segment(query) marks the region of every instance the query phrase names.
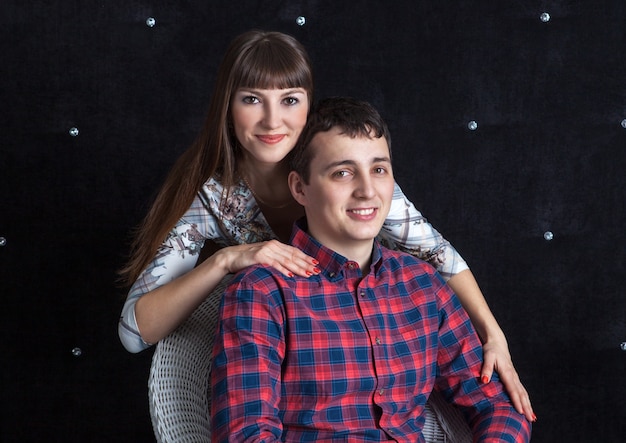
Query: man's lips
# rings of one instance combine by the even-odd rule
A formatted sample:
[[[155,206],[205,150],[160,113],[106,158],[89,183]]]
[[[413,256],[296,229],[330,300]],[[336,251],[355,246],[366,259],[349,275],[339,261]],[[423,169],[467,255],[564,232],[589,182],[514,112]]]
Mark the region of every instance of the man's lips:
[[[369,221],[375,219],[377,215],[377,208],[360,208],[356,209],[351,209],[347,211],[353,219],[358,220],[365,221]]]
[[[353,209],[349,211],[355,214],[365,216],[370,215],[376,210],[373,208],[366,208],[362,209]]]
[[[283,140],[286,136],[285,134],[279,134],[275,135],[257,135],[256,137],[261,141],[264,143],[269,144],[275,144]]]

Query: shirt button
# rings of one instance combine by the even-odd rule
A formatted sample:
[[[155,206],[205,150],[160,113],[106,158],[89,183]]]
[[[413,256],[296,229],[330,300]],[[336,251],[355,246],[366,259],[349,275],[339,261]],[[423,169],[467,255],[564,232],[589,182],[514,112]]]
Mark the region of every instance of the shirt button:
[[[334,272],[330,272],[332,273],[329,273],[329,277],[334,278],[336,274]]]
[[[375,342],[376,340],[376,344],[381,344],[381,339],[378,337],[376,337]]]
[[[381,397],[384,393],[384,389],[380,389],[379,391],[379,395],[381,395]]]
[[[361,291],[360,294],[361,297],[365,297],[366,296],[366,292],[365,291]]]
[[[352,270],[355,269],[355,264],[351,262],[347,264],[348,269]]]

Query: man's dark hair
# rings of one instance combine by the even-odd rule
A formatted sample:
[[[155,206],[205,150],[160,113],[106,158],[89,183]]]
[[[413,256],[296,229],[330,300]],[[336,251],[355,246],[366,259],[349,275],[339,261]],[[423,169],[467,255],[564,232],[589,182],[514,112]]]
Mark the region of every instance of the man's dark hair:
[[[310,148],[311,141],[317,133],[329,131],[336,127],[340,128],[341,133],[353,138],[360,137],[376,138],[385,137],[391,154],[391,139],[387,125],[375,108],[367,102],[348,97],[332,97],[320,101],[312,109],[305,126],[294,149],[291,151],[289,160],[291,169],[299,174],[307,184],[310,172],[309,167],[314,154]]]

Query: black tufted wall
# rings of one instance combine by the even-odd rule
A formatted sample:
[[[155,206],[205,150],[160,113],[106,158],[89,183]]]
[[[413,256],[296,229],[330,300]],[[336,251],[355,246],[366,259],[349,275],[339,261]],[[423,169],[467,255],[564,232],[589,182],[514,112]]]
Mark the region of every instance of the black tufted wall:
[[[396,176],[407,195],[468,260],[507,336],[516,365],[531,395],[539,419],[534,428],[534,442],[622,442],[626,433],[626,354],[619,345],[626,340],[625,258],[626,80],[626,3],[620,0],[442,1],[186,1],[3,0],[0,5],[0,289],[2,296],[2,416],[1,442],[79,441],[102,442],[145,442],[153,440],[147,406],[147,379],[151,354],[128,355],[117,341],[116,325],[125,294],[112,283],[127,251],[129,230],[139,221],[168,168],[196,134],[204,116],[217,64],[229,39],[248,28],[278,29],[296,36],[310,51],[316,70],[317,97],[351,95],[371,101],[382,111],[392,129]]]

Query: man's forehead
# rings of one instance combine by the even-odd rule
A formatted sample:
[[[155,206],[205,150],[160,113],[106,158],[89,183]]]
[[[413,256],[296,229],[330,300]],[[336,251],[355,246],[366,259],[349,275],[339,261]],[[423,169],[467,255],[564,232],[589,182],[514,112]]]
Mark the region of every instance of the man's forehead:
[[[390,161],[390,151],[385,137],[370,137],[363,135],[359,135],[352,137],[344,133],[338,127],[331,130],[317,133],[310,142],[310,148],[312,151],[312,159],[325,160],[328,162],[349,162],[360,163],[364,161]],[[319,156],[323,154],[323,159]]]

